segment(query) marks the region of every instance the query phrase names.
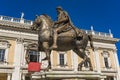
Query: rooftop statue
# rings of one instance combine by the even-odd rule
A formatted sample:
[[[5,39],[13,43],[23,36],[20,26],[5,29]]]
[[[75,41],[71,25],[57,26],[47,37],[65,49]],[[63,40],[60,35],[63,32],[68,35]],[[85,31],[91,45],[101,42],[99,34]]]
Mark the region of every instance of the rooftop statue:
[[[94,49],[93,46],[92,42],[92,38],[91,36],[86,34],[85,31],[83,31],[75,27],[72,23],[69,16],[66,11],[64,11],[61,7],[57,7],[56,9],[58,14],[57,20],[55,21],[56,22],[52,21],[51,17],[47,16],[49,15],[44,14],[36,17],[36,18],[31,28],[34,30],[37,30],[38,34],[38,51],[45,51],[46,55],[46,57],[42,60],[48,60],[48,64],[49,64],[47,68],[47,70],[51,69],[50,55],[52,50],[63,51],[73,50],[79,57],[83,59],[83,61],[81,61],[78,65],[78,70],[81,70],[82,66],[83,63],[87,61],[90,65],[90,69],[92,70],[92,67],[90,59],[85,53],[86,48],[89,40],[90,42],[91,48]]]

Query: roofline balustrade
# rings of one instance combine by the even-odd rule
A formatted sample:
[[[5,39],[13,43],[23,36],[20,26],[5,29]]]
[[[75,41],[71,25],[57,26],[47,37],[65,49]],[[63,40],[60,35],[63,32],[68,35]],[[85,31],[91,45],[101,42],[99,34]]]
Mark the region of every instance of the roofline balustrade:
[[[13,22],[18,23],[27,24],[28,25],[32,25],[33,23],[33,21],[24,19],[19,18],[15,18],[7,16],[4,16],[0,15],[0,20],[5,21]]]

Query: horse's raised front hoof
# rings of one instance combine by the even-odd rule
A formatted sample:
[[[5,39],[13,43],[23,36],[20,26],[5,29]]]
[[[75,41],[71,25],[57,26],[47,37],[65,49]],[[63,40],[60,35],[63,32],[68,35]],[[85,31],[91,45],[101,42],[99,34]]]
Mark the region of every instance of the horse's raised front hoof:
[[[46,57],[42,59],[42,61],[47,60],[48,60],[48,57]]]
[[[57,47],[57,45],[53,45],[48,49],[53,50],[51,49],[56,49]]]

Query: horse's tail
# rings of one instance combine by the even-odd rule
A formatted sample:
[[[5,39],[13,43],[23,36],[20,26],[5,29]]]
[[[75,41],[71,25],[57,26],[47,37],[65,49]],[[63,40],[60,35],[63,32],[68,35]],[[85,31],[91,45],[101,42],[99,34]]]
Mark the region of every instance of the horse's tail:
[[[94,52],[93,40],[92,39],[92,35],[88,35],[89,40],[90,42],[90,46]]]

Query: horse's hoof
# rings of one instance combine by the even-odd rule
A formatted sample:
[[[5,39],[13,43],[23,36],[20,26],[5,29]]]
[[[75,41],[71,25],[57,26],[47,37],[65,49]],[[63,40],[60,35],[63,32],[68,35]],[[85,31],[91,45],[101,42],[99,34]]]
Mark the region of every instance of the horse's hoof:
[[[46,57],[42,59],[42,61],[47,60],[48,60],[48,57]]]
[[[49,68],[46,68],[45,71],[49,71]]]
[[[49,71],[49,69],[45,69],[45,71]]]

